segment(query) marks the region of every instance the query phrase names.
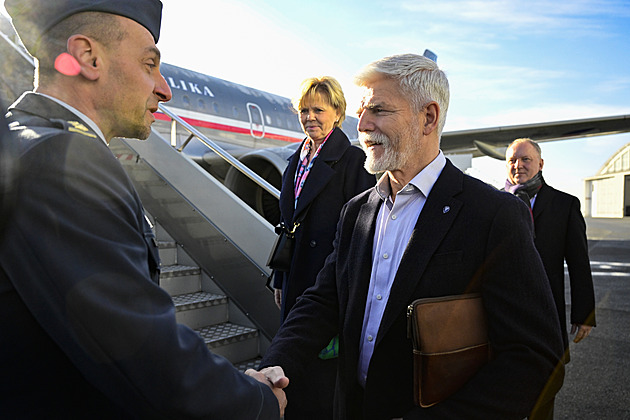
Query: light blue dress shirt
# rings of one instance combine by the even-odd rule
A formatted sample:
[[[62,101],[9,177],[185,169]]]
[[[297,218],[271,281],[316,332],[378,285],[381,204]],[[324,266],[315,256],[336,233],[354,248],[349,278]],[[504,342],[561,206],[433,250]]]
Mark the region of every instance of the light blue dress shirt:
[[[441,151],[438,156],[406,185],[395,197],[395,201],[391,201],[391,188],[387,174],[383,175],[375,187],[383,201],[377,217],[376,228],[373,244],[371,276],[364,316],[360,344],[360,353],[358,371],[358,379],[360,384],[365,387],[369,365],[377,338],[383,314],[386,307],[393,282],[403,255],[419,216],[429,194],[446,163],[446,159]]]

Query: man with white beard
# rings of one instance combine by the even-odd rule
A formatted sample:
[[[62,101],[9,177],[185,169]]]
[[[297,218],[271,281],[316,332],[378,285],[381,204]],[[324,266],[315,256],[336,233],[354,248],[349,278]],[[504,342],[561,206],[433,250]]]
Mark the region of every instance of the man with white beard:
[[[515,197],[498,191],[456,169],[440,150],[440,139],[448,107],[449,89],[446,77],[433,61],[419,55],[407,54],[384,58],[365,67],[355,79],[365,90],[359,112],[359,137],[367,155],[365,166],[370,173],[384,173],[375,187],[350,200],[342,211],[332,254],[328,258],[313,287],[306,291],[290,312],[260,364],[271,383],[302,375],[306,361],[313,357],[332,335],[340,334],[340,349],[335,402],[335,419],[489,419],[523,419],[538,401],[550,397],[542,391],[554,371],[562,383],[563,367],[558,362],[562,353],[560,326],[544,269],[534,246],[531,219],[527,207]],[[415,404],[413,348],[408,332],[407,309],[415,299],[458,295],[479,293],[485,310],[492,358],[458,389],[429,408]]]

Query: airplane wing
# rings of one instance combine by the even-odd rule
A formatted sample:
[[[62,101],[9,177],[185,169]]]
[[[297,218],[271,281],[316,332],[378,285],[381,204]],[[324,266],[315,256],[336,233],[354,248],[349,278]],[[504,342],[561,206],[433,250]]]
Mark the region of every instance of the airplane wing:
[[[630,132],[630,115],[615,116],[540,123],[478,129],[444,132],[442,136],[441,147],[444,152],[450,154],[457,154],[472,153],[473,157],[478,157],[484,155],[503,160],[505,148],[515,139],[525,137],[540,142],[616,134]]]

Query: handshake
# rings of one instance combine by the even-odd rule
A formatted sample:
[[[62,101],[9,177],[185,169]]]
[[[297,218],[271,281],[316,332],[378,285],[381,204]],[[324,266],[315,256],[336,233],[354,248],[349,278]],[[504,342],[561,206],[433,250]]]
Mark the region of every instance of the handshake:
[[[284,411],[287,404],[287,399],[283,389],[287,387],[289,383],[289,378],[286,377],[282,368],[278,366],[267,367],[257,371],[253,369],[248,369],[245,374],[269,386],[278,400],[280,411],[280,417],[284,417]]]

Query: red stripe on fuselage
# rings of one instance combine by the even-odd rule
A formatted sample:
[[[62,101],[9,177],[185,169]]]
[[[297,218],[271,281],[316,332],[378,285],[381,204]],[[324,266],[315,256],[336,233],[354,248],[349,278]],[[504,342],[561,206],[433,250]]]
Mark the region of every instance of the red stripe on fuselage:
[[[193,126],[207,128],[216,130],[248,135],[251,136],[250,130],[223,124],[214,123],[206,121],[189,118],[179,117]],[[285,141],[293,143],[302,142],[302,138],[297,138],[266,132],[264,138]],[[157,120],[170,121],[171,118],[161,113],[157,112],[153,114]],[[254,130],[254,134],[259,137],[263,134],[262,131]]]

